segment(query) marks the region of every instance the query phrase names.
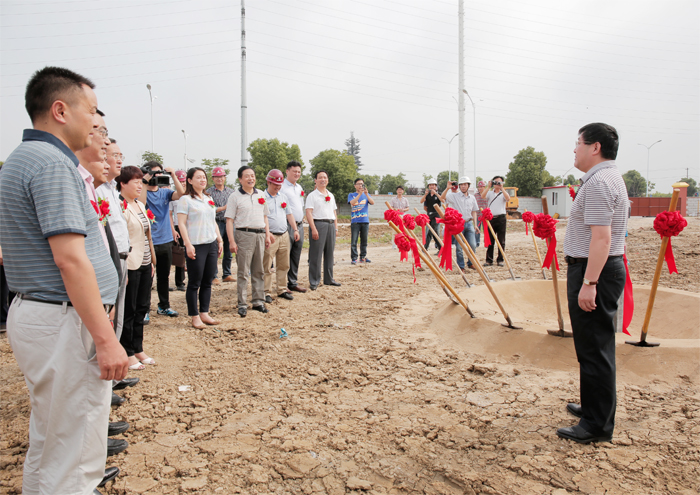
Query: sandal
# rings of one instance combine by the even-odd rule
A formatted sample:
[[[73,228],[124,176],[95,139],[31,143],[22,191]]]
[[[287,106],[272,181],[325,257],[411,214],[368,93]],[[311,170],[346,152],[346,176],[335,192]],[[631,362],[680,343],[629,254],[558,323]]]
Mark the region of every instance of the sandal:
[[[156,363],[154,359],[150,357],[147,358],[142,360],[141,359],[141,363],[149,365],[155,365]]]
[[[143,363],[139,362],[136,362],[138,363],[129,366],[128,368],[131,370],[141,370],[145,369],[145,365]]]

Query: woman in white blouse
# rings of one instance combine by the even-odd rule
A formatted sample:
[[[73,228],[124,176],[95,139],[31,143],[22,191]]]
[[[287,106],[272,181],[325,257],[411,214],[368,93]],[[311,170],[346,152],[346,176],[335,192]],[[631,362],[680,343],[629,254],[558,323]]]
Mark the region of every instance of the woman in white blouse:
[[[188,280],[186,295],[189,316],[192,318],[192,324],[195,328],[202,329],[209,325],[216,325],[220,323],[209,315],[212,282],[216,274],[218,258],[221,254],[223,249],[223,241],[215,220],[216,207],[211,197],[204,192],[207,186],[207,178],[205,170],[199,167],[192,167],[187,173],[185,194],[180,198],[177,206],[179,227],[181,236],[186,249]]]
[[[146,364],[155,364],[155,360],[143,352],[143,321],[150,308],[152,278],[154,273],[156,260],[151,237],[151,223],[145,206],[137,200],[143,188],[143,174],[139,168],[134,166],[126,166],[121,169],[120,175],[116,178],[117,189],[125,200],[120,206],[123,210],[129,234],[131,249],[127,259],[128,279],[125,297],[123,329],[120,341],[126,352],[129,359],[129,368],[133,370],[143,370]]]

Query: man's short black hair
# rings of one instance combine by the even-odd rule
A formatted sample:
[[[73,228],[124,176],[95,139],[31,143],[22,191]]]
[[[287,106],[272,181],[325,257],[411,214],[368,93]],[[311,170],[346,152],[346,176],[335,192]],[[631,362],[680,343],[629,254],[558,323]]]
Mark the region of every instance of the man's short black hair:
[[[151,161],[149,161],[144,164],[143,167],[148,167],[146,168],[152,169],[153,167],[157,167],[161,169],[162,170],[164,170],[162,164],[157,161],[153,160]]]
[[[317,170],[314,175],[314,179],[317,179],[319,174],[321,173],[325,173],[327,176],[328,178],[328,173],[324,170]]]
[[[354,181],[354,184],[357,184],[358,181],[363,181],[364,184],[364,179],[360,178],[356,178]]]
[[[94,90],[95,85],[87,78],[67,69],[56,67],[46,67],[34,73],[27,85],[25,93],[25,107],[32,122],[49,111],[54,102],[60,99],[69,104],[74,102],[78,93],[83,91],[83,84]]]
[[[495,175],[491,181],[492,182],[493,182],[497,179],[499,179],[502,181],[500,182],[505,182],[505,178],[503,176],[497,175],[496,176]]]
[[[398,192],[399,189],[404,190],[405,190],[403,186],[399,185],[398,187],[397,185],[396,191]]]
[[[293,160],[287,163],[286,170],[288,170],[293,167],[297,167],[302,168],[301,164],[297,161]]]
[[[253,170],[252,167],[246,165],[242,165],[238,170],[237,175],[239,179],[241,179],[244,172],[245,171],[249,169]]]
[[[591,123],[579,129],[579,134],[587,146],[598,142],[601,146],[601,157],[611,160],[615,160],[616,158],[619,146],[619,137],[615,127],[602,123]]]

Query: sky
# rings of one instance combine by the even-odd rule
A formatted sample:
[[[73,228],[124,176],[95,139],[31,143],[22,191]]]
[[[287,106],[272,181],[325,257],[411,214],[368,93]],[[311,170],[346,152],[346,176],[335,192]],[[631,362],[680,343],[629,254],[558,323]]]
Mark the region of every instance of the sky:
[[[465,174],[488,178],[505,173],[517,152],[529,145],[546,154],[549,173],[583,175],[573,168],[573,150],[579,127],[592,121],[615,125],[621,140],[617,163],[623,172],[634,169],[649,177],[659,192],[670,192],[671,184],[687,174],[700,180],[700,3],[696,0],[607,0],[603,1],[517,0],[464,0],[464,88],[458,85],[458,0],[248,0],[246,6],[247,139],[272,138],[300,146],[304,165],[326,148],[342,150],[352,131],[360,143],[363,174],[405,174],[409,183],[422,186],[424,175],[458,167],[460,139],[447,142],[458,130],[458,93],[466,88],[476,105],[466,102],[463,150]],[[241,161],[241,2],[218,0],[54,0],[0,0],[0,160],[4,161],[21,140],[22,130],[32,126],[24,109],[24,89],[33,72],[49,64],[70,68],[93,80],[110,135],[117,140],[128,165],[140,165],[142,152],[152,150],[162,155],[166,166],[183,169],[185,153],[198,164],[202,158],[229,159],[233,177]],[[152,101],[146,84],[152,85]]]

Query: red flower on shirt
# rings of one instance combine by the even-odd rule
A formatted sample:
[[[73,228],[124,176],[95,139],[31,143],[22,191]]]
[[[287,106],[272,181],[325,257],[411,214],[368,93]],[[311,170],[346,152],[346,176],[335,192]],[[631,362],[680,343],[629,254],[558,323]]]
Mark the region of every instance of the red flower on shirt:
[[[91,199],[91,203],[96,212],[98,216],[98,219],[102,225],[106,225],[110,212],[109,202],[104,199],[98,199],[98,202],[92,201]]]
[[[288,203],[285,202],[281,203],[281,207],[282,209],[286,209],[287,208],[287,204]]]
[[[330,202],[331,200],[330,196],[326,196],[325,199],[326,202]]]
[[[264,205],[266,201],[265,200],[263,197],[261,197],[258,199],[258,203],[261,205]]]
[[[213,200],[209,200],[208,204],[213,208],[216,208],[215,202]]]
[[[148,220],[152,224],[157,223],[156,219],[155,221],[155,216],[151,210],[149,209],[148,208],[146,212]]]
[[[573,187],[574,186],[570,185],[568,187],[570,196],[574,199],[576,198],[576,192]]]
[[[126,212],[127,208],[128,208],[128,204],[126,200],[124,199],[121,205],[122,211],[123,213]]]
[[[305,194],[303,190],[301,192],[301,196],[302,198]]]

